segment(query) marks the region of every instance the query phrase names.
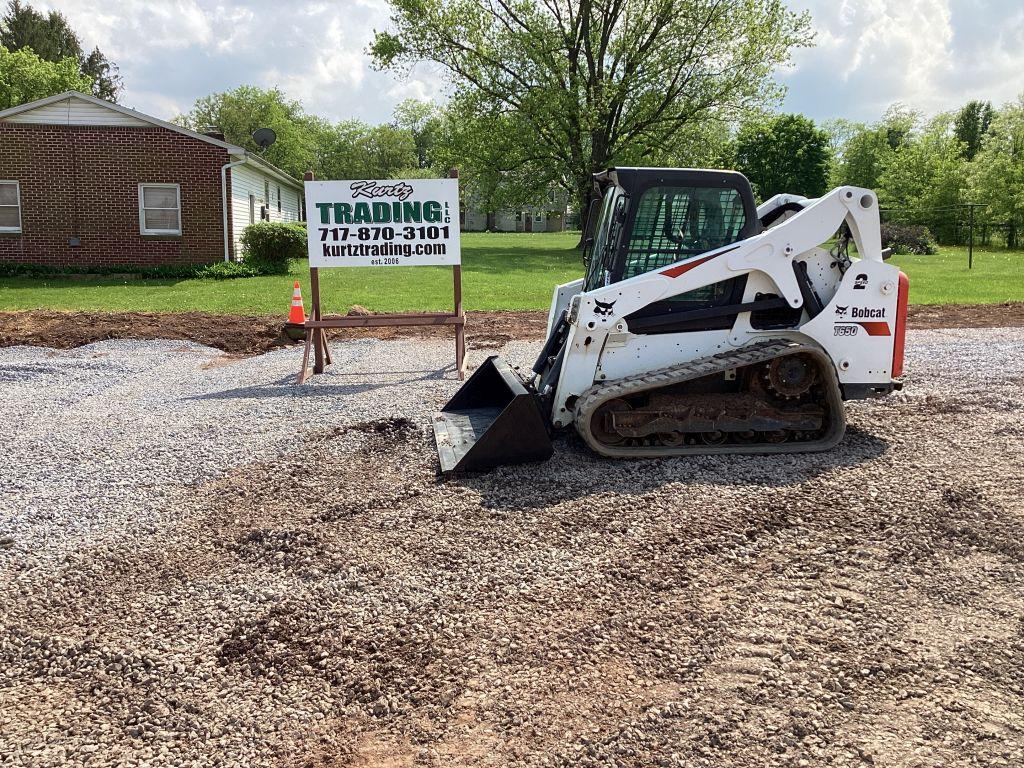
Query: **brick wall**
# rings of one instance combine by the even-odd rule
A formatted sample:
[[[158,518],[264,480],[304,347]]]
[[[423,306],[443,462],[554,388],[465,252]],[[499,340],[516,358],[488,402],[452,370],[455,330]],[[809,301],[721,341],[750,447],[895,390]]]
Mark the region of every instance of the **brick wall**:
[[[223,218],[219,168],[229,160],[227,150],[159,127],[107,127],[10,124],[0,121],[0,179],[20,181],[22,228],[21,234],[0,233],[0,261],[14,261],[66,267],[92,265],[139,267],[168,264],[207,263],[223,259]],[[181,190],[181,236],[145,236],[140,234],[137,186],[141,183],[177,183]],[[70,247],[69,237],[80,237],[80,247]]]

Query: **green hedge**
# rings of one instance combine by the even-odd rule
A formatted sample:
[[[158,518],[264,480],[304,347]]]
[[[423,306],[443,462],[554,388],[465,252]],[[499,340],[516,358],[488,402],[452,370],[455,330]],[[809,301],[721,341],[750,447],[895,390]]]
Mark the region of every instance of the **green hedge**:
[[[307,238],[305,225],[297,223],[262,222],[246,226],[241,238],[244,263],[255,266],[265,274],[287,274],[291,260],[301,258],[306,254]]]
[[[119,275],[126,274],[145,279],[209,279],[218,280],[253,277],[264,274],[257,265],[234,262],[217,262],[212,264],[194,265],[171,265],[147,268],[137,268],[121,266],[98,266],[58,267],[26,263],[0,263],[0,277],[26,276],[44,278],[59,278],[63,276],[84,274],[97,275]]]

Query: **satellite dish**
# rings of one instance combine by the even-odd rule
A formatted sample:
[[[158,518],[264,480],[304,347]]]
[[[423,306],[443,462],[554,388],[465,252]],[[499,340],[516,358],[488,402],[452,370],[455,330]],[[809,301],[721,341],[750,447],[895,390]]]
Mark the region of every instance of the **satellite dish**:
[[[269,128],[259,128],[253,132],[252,139],[261,150],[265,150],[275,142],[277,137],[275,131]]]

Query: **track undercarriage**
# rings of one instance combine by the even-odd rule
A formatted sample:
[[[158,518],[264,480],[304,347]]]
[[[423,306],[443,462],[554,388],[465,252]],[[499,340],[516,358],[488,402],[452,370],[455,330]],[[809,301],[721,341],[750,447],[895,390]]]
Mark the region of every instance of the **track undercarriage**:
[[[776,340],[645,374],[596,385],[582,395],[577,405],[576,428],[594,450],[607,456],[665,456],[710,453],[769,453],[826,450],[842,437],[844,426],[842,402],[834,371],[826,356],[814,346]]]

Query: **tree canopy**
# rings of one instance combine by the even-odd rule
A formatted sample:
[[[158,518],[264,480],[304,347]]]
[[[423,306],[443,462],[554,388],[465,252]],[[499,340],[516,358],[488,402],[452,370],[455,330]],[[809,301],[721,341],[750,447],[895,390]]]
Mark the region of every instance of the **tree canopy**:
[[[736,167],[746,175],[762,200],[779,193],[790,192],[816,198],[827,191],[831,157],[828,134],[815,126],[813,121],[801,115],[778,115],[767,119],[746,122],[741,126],[736,139]]]
[[[18,0],[11,0],[6,13],[0,20],[0,45],[13,52],[29,50],[45,61],[59,64],[67,59],[72,59],[75,63],[77,71],[87,79],[77,84],[76,89],[116,103],[122,85],[117,66],[108,60],[97,46],[88,55],[84,50],[80,39],[61,12],[54,10],[45,15]]]
[[[983,139],[989,129],[994,113],[991,102],[976,100],[972,100],[965,105],[957,112],[954,123],[955,137],[962,143],[964,156],[968,160],[973,160],[981,147]]]
[[[80,73],[77,61],[69,56],[55,63],[43,59],[29,49],[11,51],[0,45],[0,109],[6,109],[69,90],[88,90],[89,80]]]
[[[199,132],[214,126],[223,132],[227,141],[256,153],[298,178],[311,169],[319,178],[386,178],[398,176],[402,170],[412,171],[418,168],[417,145],[414,133],[395,124],[371,126],[353,119],[335,124],[306,113],[298,102],[288,98],[278,89],[262,89],[251,86],[243,86],[231,91],[216,93],[198,100],[187,114],[175,118],[175,122]],[[263,152],[252,139],[252,132],[261,127],[272,128],[277,135],[277,141]]]
[[[987,203],[989,207],[987,216],[994,221],[1008,223],[1007,244],[1014,248],[1018,241],[1020,228],[1024,222],[1024,94],[1015,101],[1006,105],[993,115],[989,128],[982,140],[981,146],[970,168],[971,191],[977,201]]]
[[[301,178],[304,171],[318,167],[318,131],[321,127],[316,119],[307,117],[299,103],[288,98],[278,89],[265,90],[252,86],[242,86],[231,91],[212,94],[197,100],[190,111],[185,115],[175,118],[175,122],[202,133],[209,128],[218,128],[229,142],[264,156],[268,161]],[[253,140],[251,135],[256,129],[265,127],[274,130],[278,140],[263,153]]]
[[[581,210],[590,196],[591,174],[625,159],[670,153],[702,122],[727,120],[773,101],[780,93],[771,75],[789,60],[790,50],[811,41],[808,15],[791,13],[779,0],[721,0],[711,3],[685,0],[523,0],[518,2],[474,0],[392,0],[392,29],[378,33],[370,49],[379,68],[404,68],[422,60],[437,63],[451,76],[455,99],[486,121],[506,115],[525,131],[526,162],[535,161],[547,170],[546,175],[574,194]]]

